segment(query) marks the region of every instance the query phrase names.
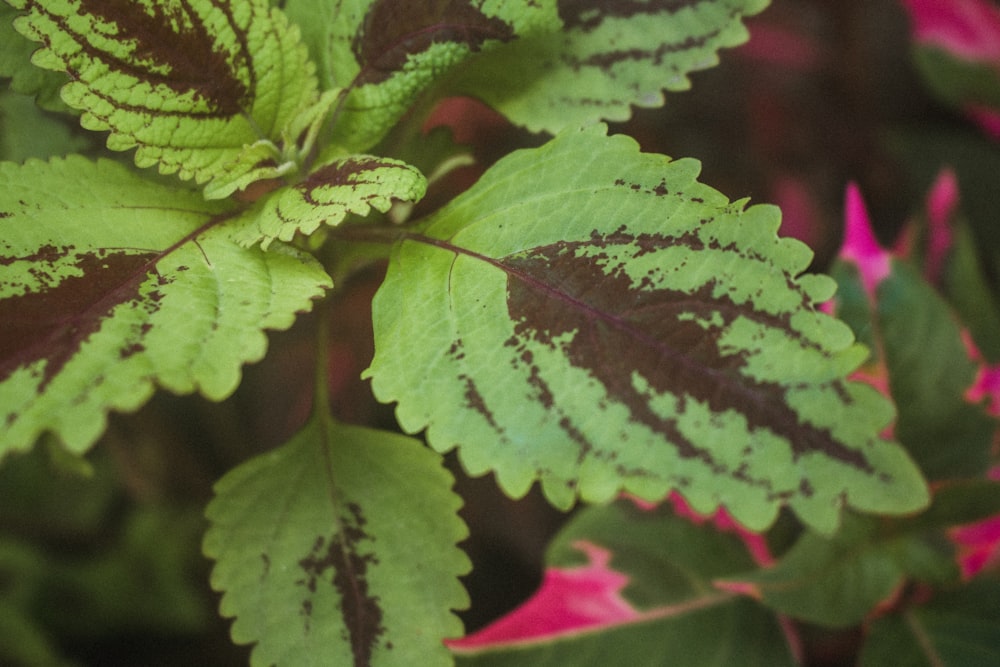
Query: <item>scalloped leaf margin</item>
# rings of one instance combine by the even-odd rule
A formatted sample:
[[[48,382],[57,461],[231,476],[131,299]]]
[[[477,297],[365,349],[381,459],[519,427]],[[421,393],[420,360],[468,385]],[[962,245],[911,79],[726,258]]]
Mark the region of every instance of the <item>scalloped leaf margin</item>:
[[[757,531],[771,524],[781,506],[788,505],[808,524],[824,533],[835,530],[842,506],[879,513],[912,513],[928,504],[928,491],[918,469],[900,446],[879,436],[893,415],[892,405],[871,387],[844,379],[866,356],[846,325],[812,308],[831,296],[835,283],[825,276],[799,275],[811,258],[804,244],[776,237],[777,208],[733,202],[697,181],[698,163],[639,153],[634,141],[594,126],[565,132],[540,149],[515,153],[497,164],[474,187],[433,216],[420,232],[405,233],[394,250],[386,280],[374,299],[376,356],[366,373],[379,400],[396,403],[399,422],[409,433],[427,429],[429,442],[441,452],[455,447],[471,475],[494,471],[506,492],[519,497],[538,479],[551,503],[566,508],[577,498],[602,503],[624,489],[652,501],[676,489],[703,515],[725,505],[738,521]]]

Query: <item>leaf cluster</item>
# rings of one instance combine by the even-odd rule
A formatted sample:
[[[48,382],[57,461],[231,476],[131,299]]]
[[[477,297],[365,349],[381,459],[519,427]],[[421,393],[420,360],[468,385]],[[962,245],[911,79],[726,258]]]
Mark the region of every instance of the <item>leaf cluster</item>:
[[[665,654],[684,655],[687,663],[795,664],[795,622],[847,627],[874,619],[863,659],[873,661],[920,623],[936,638],[954,613],[996,624],[983,609],[992,584],[963,590],[947,529],[1000,513],[996,483],[985,482],[996,420],[963,398],[975,374],[950,302],[901,262],[869,302],[856,266],[843,262],[828,276],[806,272],[813,255],[803,243],[778,236],[779,209],[731,199],[699,181],[699,163],[652,154],[605,126],[690,85],[689,77],[747,38],[743,20],[764,10],[767,0],[698,0],[691,2],[398,2],[391,0],[141,0],[8,0],[0,8],[0,75],[11,80],[0,101],[0,451],[16,484],[31,485],[46,454],[65,466],[104,475],[91,448],[109,440],[109,414],[139,410],[159,389],[223,402],[241,386],[245,365],[265,358],[269,334],[301,322],[309,329],[310,369],[299,428],[268,452],[242,441],[238,461],[213,487],[202,544],[234,643],[253,645],[251,664],[655,664]],[[468,534],[444,455],[452,452],[467,475],[493,474],[504,494],[521,498],[534,485],[559,510],[586,505],[550,546],[550,568],[571,571],[599,552],[613,555],[602,567],[626,576],[621,622],[531,638],[469,644],[455,612],[470,603],[459,579],[472,565],[458,545]],[[124,518],[107,562],[49,564],[26,544],[0,542],[0,571],[18,580],[0,625],[0,658],[50,664],[63,659],[45,632],[67,621],[33,616],[56,569],[63,589],[102,599],[104,620],[170,630],[201,624],[204,606],[180,579],[144,595],[144,616],[128,619],[121,602],[98,594],[119,559],[175,573],[189,566],[178,551],[150,552],[150,533],[198,539],[197,513],[150,509]],[[331,409],[331,386],[352,368],[331,337],[333,305],[359,275],[385,275],[370,303],[375,352],[361,373],[379,402],[395,406],[393,424],[348,424]],[[422,127],[439,100],[472,96],[539,138],[540,145],[505,155],[460,193],[447,192],[448,176],[470,160],[465,148]],[[887,396],[856,377],[871,367],[885,368],[892,390]],[[780,557],[768,563],[753,559],[746,531]],[[698,518],[731,516],[742,532],[722,533]],[[107,510],[116,487],[94,483],[96,512]],[[925,605],[910,589],[950,591]],[[724,630],[725,642],[703,641],[707,627]],[[820,308],[837,294],[837,318]],[[683,497],[687,515],[662,501]],[[102,135],[104,148],[75,125]]]

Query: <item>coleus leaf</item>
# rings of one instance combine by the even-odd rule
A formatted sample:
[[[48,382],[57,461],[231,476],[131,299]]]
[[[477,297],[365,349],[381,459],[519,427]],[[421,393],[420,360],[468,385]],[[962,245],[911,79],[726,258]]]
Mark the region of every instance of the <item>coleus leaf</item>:
[[[22,162],[31,157],[43,159],[88,149],[91,145],[89,138],[73,131],[65,119],[42,111],[28,96],[17,94],[9,90],[0,90],[0,160]]]
[[[259,242],[265,250],[274,239],[290,241],[296,233],[312,234],[321,224],[333,226],[343,221],[348,214],[367,215],[372,208],[382,212],[388,211],[394,200],[413,202],[419,200],[426,190],[426,180],[417,169],[398,160],[362,155],[355,155],[336,159],[313,170],[306,179],[292,186],[281,188],[274,192],[255,209],[248,211],[245,224],[237,235],[237,240],[247,246]]]
[[[539,665],[676,665],[680,667],[704,665],[787,665],[796,664],[777,617],[752,601],[716,588],[713,581],[754,565],[739,539],[675,516],[665,507],[646,512],[625,501],[610,506],[589,508],[576,515],[554,540],[546,557],[547,567],[541,588],[521,608],[471,636],[449,643],[460,665],[490,666]],[[715,640],[704,641],[709,631]]]
[[[483,52],[463,66],[449,86],[455,91],[482,99],[515,122],[533,131],[557,132],[561,129],[600,120],[627,120],[633,106],[652,107],[663,104],[663,90],[674,91],[689,89],[688,73],[718,64],[718,50],[739,45],[748,39],[741,19],[764,10],[770,0],[715,0],[628,2],[602,2],[598,0],[553,0],[541,4],[556,16],[557,31],[537,20],[531,24],[532,30],[517,28],[518,39]]]
[[[965,396],[977,377],[978,365],[969,355],[960,324],[946,302],[912,265],[896,258],[877,244],[859,192],[852,188],[847,195],[847,235],[838,260],[831,271],[840,284],[836,305],[837,311],[880,355],[878,362],[885,365],[875,373],[884,373],[890,393],[899,410],[894,433],[920,465],[925,475],[932,480],[986,472],[996,423],[980,406],[970,403]]]
[[[55,111],[70,111],[60,98],[59,90],[69,80],[64,73],[48,71],[31,66],[31,55],[38,45],[26,39],[14,30],[13,22],[17,14],[15,9],[4,2],[0,2],[0,78],[10,78],[10,90],[26,95],[34,97],[40,107]]]
[[[842,506],[887,513],[916,511],[927,503],[927,492],[917,470],[900,447],[877,436],[892,414],[889,404],[870,387],[842,379],[865,357],[846,326],[812,309],[812,304],[829,298],[833,282],[822,276],[797,276],[809,263],[810,251],[796,241],[776,238],[777,209],[734,202],[696,181],[698,163],[642,154],[628,137],[606,137],[603,126],[565,132],[541,149],[518,152],[497,163],[473,188],[433,215],[420,230],[405,232],[393,252],[386,280],[373,301],[376,355],[367,374],[380,401],[398,401],[397,418],[406,431],[428,430],[429,443],[442,452],[458,446],[461,460],[471,475],[493,470],[505,491],[519,497],[538,479],[551,503],[566,508],[577,498],[604,502],[623,489],[647,500],[658,500],[675,488],[703,515],[725,505],[737,520],[754,530],[770,525],[782,505],[790,505],[805,522],[825,532],[834,530]]]
[[[485,3],[463,0],[402,3],[391,0],[348,0],[334,3],[334,20],[326,37],[328,47],[322,61],[328,64],[331,80],[345,89],[345,96],[338,106],[332,141],[351,150],[364,150],[376,143],[410,107],[422,92],[455,65],[491,43],[508,41],[518,36],[514,25],[505,14],[533,16],[544,13],[551,3]]]
[[[69,73],[71,81],[61,91],[66,104],[84,111],[80,121],[87,130],[110,131],[108,147],[116,151],[136,148],[135,163],[143,168],[156,164],[162,172],[208,184],[206,196],[219,199],[257,180],[279,176],[295,170],[309,149],[309,131],[333,101],[334,94],[319,97],[312,65],[295,29],[279,11],[264,0],[245,0],[234,4],[220,0],[150,0],[143,2],[92,0],[8,0],[26,13],[14,23],[19,32],[44,45],[32,57],[36,66]]]
[[[235,618],[231,636],[238,643],[256,642],[251,661],[252,665],[447,665],[452,663],[442,639],[461,635],[461,623],[449,610],[467,606],[468,600],[458,578],[469,570],[469,561],[455,544],[468,534],[456,513],[462,501],[450,489],[453,480],[434,453],[409,437],[334,423],[318,416],[287,444],[239,466],[219,481],[206,513],[211,523],[204,542],[204,552],[216,561],[210,581],[222,592],[221,614]]]
[[[908,580],[940,586],[957,583],[962,560],[957,560],[955,543],[962,545],[962,534],[956,534],[954,527],[989,517],[1000,509],[1000,484],[985,480],[962,480],[939,485],[928,510],[916,516],[899,519],[877,521],[866,517],[849,516],[836,536],[823,536],[807,531],[772,567],[729,579],[721,584],[754,596],[773,609],[807,621],[833,626],[852,626],[870,615],[877,606],[893,599]]]
[[[859,663],[860,667],[877,667],[888,664],[903,664],[918,667],[949,667],[990,665],[1000,663],[1000,605],[995,604],[1000,597],[1000,580],[982,580],[977,585],[950,592],[941,593],[928,603],[908,610],[901,614],[884,616],[873,623],[868,630]]]
[[[267,342],[262,330],[287,328],[331,282],[313,258],[285,247],[268,252],[241,248],[230,238],[234,230],[222,203],[205,201],[198,192],[175,189],[143,179],[118,163],[71,157],[50,162],[0,163],[0,337],[0,453],[29,447],[42,431],[54,431],[73,452],[87,449],[103,430],[107,410],[134,410],[148,399],[155,383],[179,394],[199,389],[207,398],[222,399],[238,386],[241,364],[262,358]]]
[[[994,138],[1000,137],[1000,11],[990,0],[901,0],[911,17],[914,45],[914,54],[917,65],[931,89],[945,101],[962,110]]]

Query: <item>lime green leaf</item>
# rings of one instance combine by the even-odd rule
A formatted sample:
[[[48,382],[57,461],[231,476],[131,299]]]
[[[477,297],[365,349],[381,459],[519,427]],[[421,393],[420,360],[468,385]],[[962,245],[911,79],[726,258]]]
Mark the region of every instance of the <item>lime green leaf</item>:
[[[202,0],[149,0],[145,2],[106,2],[99,0],[10,0],[14,6],[27,12],[14,25],[22,34],[45,45],[32,58],[37,66],[69,73],[71,80],[61,91],[65,102],[84,111],[81,122],[86,129],[109,132],[108,147],[116,151],[136,148],[135,163],[143,168],[158,163],[160,171],[200,182],[213,181],[209,196],[220,199],[247,183],[247,179],[273,178],[295,170],[310,146],[300,146],[289,130],[318,100],[314,71],[296,30],[278,9],[270,8],[267,0],[247,0],[233,4]]]
[[[758,529],[770,524],[784,503],[818,530],[833,531],[842,506],[887,513],[915,511],[927,503],[927,490],[916,468],[899,446],[878,436],[892,416],[891,405],[872,388],[842,379],[865,357],[846,326],[811,308],[831,296],[833,281],[821,276],[796,276],[809,264],[810,251],[797,241],[777,238],[778,209],[733,202],[697,181],[698,163],[642,154],[628,137],[606,137],[600,125],[585,130],[566,132],[540,149],[515,153],[497,164],[472,188],[433,216],[421,232],[404,233],[392,256],[387,278],[374,300],[376,355],[367,374],[380,401],[398,401],[397,419],[409,433],[427,428],[430,443],[441,452],[459,446],[459,456],[472,475],[494,470],[503,489],[518,497],[537,479],[552,503],[567,508],[577,495],[588,501],[607,501],[623,488],[647,499],[659,499],[671,488],[679,491],[703,514],[724,504],[744,525]]]
[[[328,39],[328,61],[335,84],[346,89],[346,95],[339,108],[332,141],[353,150],[364,150],[376,143],[411,106],[421,93],[455,65],[474,53],[493,44],[515,39],[515,27],[499,14],[505,11],[533,14],[543,11],[533,3],[411,2],[403,3],[392,0],[358,0],[339,3],[334,11],[335,21]]]
[[[748,34],[740,19],[764,10],[769,0],[696,0],[688,2],[605,2],[589,1],[541,3],[557,12],[563,30],[555,32],[541,30],[526,35],[519,25],[518,39],[481,53],[464,65],[451,86],[454,91],[478,97],[531,131],[554,131],[602,119],[619,121],[629,118],[632,106],[653,107],[663,104],[663,90],[678,91],[691,87],[687,74],[717,65],[717,50],[745,43]],[[508,2],[510,13],[524,6]]]
[[[241,248],[231,238],[233,226],[224,222],[224,206],[204,200],[198,192],[179,190],[146,181],[118,163],[73,157],[48,163],[30,161],[23,166],[0,162],[0,322],[0,424],[0,453],[29,447],[44,430],[53,431],[75,452],[88,448],[103,430],[107,410],[135,410],[149,398],[155,383],[179,394],[197,389],[211,399],[222,399],[238,386],[241,364],[262,358],[267,343],[262,330],[287,328],[329,284],[329,278],[312,258],[286,248],[271,253]]]
[[[459,666],[586,666],[623,665],[697,667],[704,665],[755,665],[759,667],[796,664],[775,615],[746,598],[718,590],[713,581],[755,565],[738,538],[717,531],[709,525],[698,526],[663,509],[644,511],[627,502],[610,506],[583,510],[561,531],[548,551],[546,582],[565,581],[568,597],[566,609],[553,604],[552,613],[591,615],[603,609],[616,609],[616,621],[603,625],[568,629],[546,637],[489,645],[455,647]],[[607,600],[595,600],[592,608],[584,601],[591,590],[599,586],[601,581],[618,581],[619,591]],[[540,617],[527,629],[558,624],[560,619]],[[594,563],[600,555],[608,562]]]
[[[222,615],[236,617],[231,633],[236,643],[256,642],[252,665],[448,665],[451,659],[441,640],[461,634],[461,622],[448,610],[464,607],[468,599],[457,578],[469,570],[468,560],[456,545],[467,533],[456,513],[461,500],[449,490],[453,480],[436,456],[418,442],[405,436],[334,424],[319,417],[283,447],[245,463],[221,479],[206,513],[212,524],[204,540],[204,553],[217,561],[212,574],[212,586],[223,592]]]
[[[322,224],[333,226],[341,223],[348,214],[367,215],[372,208],[385,213],[395,200],[413,202],[422,198],[426,188],[426,180],[418,170],[398,160],[361,155],[356,155],[337,159],[314,170],[307,179],[293,186],[279,189],[247,216],[250,220],[236,238],[246,246],[259,242],[266,249],[274,239],[290,241],[297,232],[311,234]]]
[[[908,610],[903,613],[883,617],[874,622],[866,634],[866,642],[859,661],[860,667],[880,667],[891,664],[915,667],[971,667],[1000,664],[1000,605],[996,604],[1000,596],[1000,580],[979,579],[975,585],[958,591],[940,594],[928,604]]]
[[[943,534],[918,523],[900,523],[900,530],[881,530],[877,520],[847,514],[839,532],[831,537],[809,532],[803,535],[775,566],[733,579],[740,589],[751,591],[767,606],[796,618],[827,626],[844,627],[860,623],[877,604],[891,598],[907,578],[938,585],[957,582],[959,574],[952,547]]]
[[[31,65],[31,54],[37,49],[37,45],[14,31],[13,22],[17,14],[15,9],[4,2],[0,2],[0,78],[10,78],[10,89],[15,92],[34,97],[40,107],[54,111],[70,111],[60,98],[59,90],[69,80],[64,73],[43,70]]]

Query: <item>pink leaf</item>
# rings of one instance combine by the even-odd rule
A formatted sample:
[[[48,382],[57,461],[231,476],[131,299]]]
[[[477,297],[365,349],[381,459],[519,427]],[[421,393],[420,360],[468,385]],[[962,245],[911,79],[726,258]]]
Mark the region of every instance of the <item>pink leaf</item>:
[[[996,516],[980,522],[951,529],[948,534],[958,547],[958,561],[964,577],[968,579],[973,577],[986,568],[995,565],[1000,565],[1000,516]],[[988,477],[994,480],[1000,480],[1000,465],[989,470]]]
[[[845,201],[845,237],[840,253],[841,259],[855,263],[859,271],[862,284],[870,299],[874,301],[875,290],[880,282],[888,276],[891,270],[891,255],[883,249],[876,238],[858,186],[851,182],[847,187]]]
[[[996,140],[1000,140],[1000,113],[996,110],[986,106],[978,104],[968,104],[964,110],[967,115],[971,118],[990,139]]]
[[[953,170],[945,168],[941,171],[928,193],[926,203],[928,223],[928,245],[925,263],[925,275],[930,283],[938,284],[946,256],[953,243],[953,234],[951,228],[952,220],[958,207],[959,195],[957,178]]]
[[[461,639],[446,642],[451,649],[464,650],[539,639],[581,632],[590,629],[633,622],[642,618],[642,614],[628,603],[620,594],[629,581],[628,576],[610,569],[611,552],[590,542],[578,541],[572,545],[586,555],[589,561],[588,565],[571,568],[547,568],[541,587],[534,596],[510,614],[481,630]]]
[[[921,44],[940,48],[962,59],[979,62],[1000,62],[1000,9],[987,0],[901,0],[911,17],[914,39]]]

